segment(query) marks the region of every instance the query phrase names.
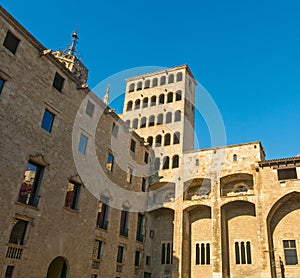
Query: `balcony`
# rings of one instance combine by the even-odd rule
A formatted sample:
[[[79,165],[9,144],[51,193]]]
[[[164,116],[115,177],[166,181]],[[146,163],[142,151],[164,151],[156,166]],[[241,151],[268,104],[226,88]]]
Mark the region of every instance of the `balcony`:
[[[100,221],[97,223],[97,227],[104,230],[107,230],[108,226],[108,221],[106,220],[102,220],[103,221]]]
[[[20,261],[24,247],[22,247],[18,245],[10,244],[8,247],[6,254],[6,258],[17,259],[19,259]]]
[[[129,232],[128,228],[124,227],[121,226],[120,229],[120,235],[127,237],[128,237],[128,230]]]

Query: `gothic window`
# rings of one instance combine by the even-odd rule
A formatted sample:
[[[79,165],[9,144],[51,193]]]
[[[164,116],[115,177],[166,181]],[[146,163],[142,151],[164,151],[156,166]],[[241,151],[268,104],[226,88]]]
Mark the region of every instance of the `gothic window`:
[[[169,133],[167,133],[164,137],[164,146],[166,146],[170,145],[171,137]]]
[[[132,111],[133,103],[134,102],[130,101],[127,103],[127,109],[125,110],[129,111]]]
[[[135,110],[138,109],[140,109],[140,99],[137,99],[135,102]]]
[[[150,80],[146,80],[144,85],[144,89],[150,88]]]
[[[145,128],[146,126],[146,117],[142,117],[140,123],[140,128]]]
[[[157,119],[157,125],[162,125],[163,123],[163,114],[158,114]]]
[[[164,122],[168,123],[171,123],[172,121],[172,114],[173,113],[169,112],[167,113],[166,114],[166,121]]]
[[[152,96],[151,99],[150,107],[151,106],[155,106],[156,104],[156,96]]]
[[[142,82],[141,81],[137,83],[137,91],[142,90]]]
[[[251,254],[251,246],[249,241],[246,242],[246,245],[244,241],[240,241],[242,242],[235,242],[235,254],[236,264],[250,264],[252,263]]]
[[[169,92],[167,95],[167,103],[169,103],[173,102],[173,92]]]
[[[177,82],[182,81],[182,72],[178,72],[176,76],[176,80]]]
[[[176,99],[174,100],[179,101],[182,99],[182,94],[181,90],[177,90],[179,91],[176,91]]]
[[[171,73],[168,77],[168,84],[174,83],[174,75],[172,74]]]
[[[173,144],[179,144],[180,142],[180,133],[179,132],[175,132],[173,138]]]
[[[120,230],[120,235],[128,237],[128,230],[129,214],[129,208],[126,207],[125,206],[121,212]]]
[[[154,126],[155,124],[155,117],[156,116],[152,115],[149,117],[149,121],[148,126],[151,127],[149,126]]]
[[[175,112],[175,117],[174,121],[176,122],[181,120],[181,112],[182,111],[178,110]]]
[[[196,246],[196,265],[210,265],[210,243],[200,243],[202,244],[197,243]]]
[[[178,168],[179,166],[179,156],[178,155],[174,155],[172,159],[172,168]]]
[[[165,99],[165,95],[163,94],[162,93],[159,97],[159,104],[158,102],[159,105],[164,104]]]
[[[129,92],[133,92],[135,88],[135,84],[133,83],[131,83],[129,87]]]
[[[152,81],[152,87],[157,87],[158,85],[158,79],[156,78],[155,77]]]
[[[165,85],[166,83],[166,77],[164,76],[163,75],[160,79],[160,85]]]
[[[163,159],[163,165],[162,169],[169,169],[169,162],[170,160],[168,156],[165,156]]]
[[[143,99],[143,106],[141,107],[146,108],[148,107],[148,103],[149,99],[147,97]]]
[[[155,145],[156,147],[160,147],[161,146],[162,136],[161,135],[157,135],[155,139]]]
[[[169,243],[162,243],[161,256],[161,264],[172,264],[172,252],[173,254],[172,248],[173,250],[172,244],[168,242]]]

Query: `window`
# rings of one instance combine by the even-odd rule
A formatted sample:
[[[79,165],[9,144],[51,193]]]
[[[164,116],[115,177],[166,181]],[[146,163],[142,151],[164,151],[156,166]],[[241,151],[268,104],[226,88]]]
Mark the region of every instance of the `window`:
[[[163,75],[160,79],[160,85],[165,85],[166,83],[166,77],[164,76]]]
[[[181,111],[179,110],[178,109],[175,113],[175,120],[174,121],[176,122],[181,120]]]
[[[143,237],[144,221],[144,215],[143,215],[139,213],[138,216],[137,230],[136,239],[138,241],[143,242],[143,239],[144,235]]]
[[[172,168],[178,168],[179,166],[179,156],[178,155],[174,155],[172,159]]]
[[[119,126],[115,123],[113,123],[112,128],[112,135],[115,137],[117,137],[119,129]],[[128,125],[129,127],[130,125],[130,120]]]
[[[156,116],[152,115],[149,117],[149,121],[148,126],[151,127],[149,126],[154,126],[155,122],[155,117]]]
[[[167,95],[167,103],[169,103],[173,102],[173,92],[169,92]]]
[[[144,85],[144,89],[150,88],[150,80],[146,80]]]
[[[51,133],[52,128],[54,120],[55,115],[46,109],[45,109],[41,125],[42,128],[48,132]]]
[[[278,176],[278,180],[296,179],[297,179],[297,175],[296,168],[286,168],[284,169],[278,169],[277,172]]]
[[[92,256],[93,260],[100,260],[101,257],[102,241],[97,239],[94,242],[93,252]]]
[[[155,147],[160,147],[161,146],[162,136],[161,135],[157,135],[155,139]]]
[[[129,212],[129,208],[124,207],[122,211],[121,212],[120,230],[120,235],[127,237],[128,237],[128,224]]]
[[[5,81],[4,80],[0,78],[0,94],[1,94],[4,84]]]
[[[139,119],[135,118],[132,123],[132,128],[137,129],[138,127],[138,120]]]
[[[157,125],[162,125],[163,123],[163,114],[158,114],[157,119]]]
[[[173,144],[179,144],[180,142],[180,133],[179,132],[175,132],[173,138]]]
[[[126,122],[125,123],[128,128],[130,127],[130,120],[126,120]]]
[[[176,92],[176,96],[175,100],[178,101],[180,101],[182,98],[182,93],[180,90]]]
[[[170,74],[168,78],[168,84],[174,83],[174,75],[172,74]]]
[[[123,261],[124,247],[122,246],[118,246],[117,261],[119,263],[123,263]]]
[[[153,138],[154,137],[150,136],[147,138],[147,142],[148,142],[151,147],[153,143]]]
[[[135,84],[133,83],[132,82],[129,86],[129,92],[133,92],[135,88]]]
[[[65,207],[75,210],[78,208],[79,195],[80,189],[80,185],[76,183],[70,182],[69,183],[67,188],[67,192],[65,202]]]
[[[210,244],[208,243],[201,243],[201,248],[199,243],[197,243],[196,246],[196,265],[210,265]]]
[[[59,74],[56,72],[53,83],[53,87],[59,91],[61,92],[62,90],[65,79]]]
[[[172,113],[170,112],[169,111],[166,115],[166,123],[171,123],[172,121]]]
[[[78,150],[80,153],[84,154],[86,153],[86,149],[88,141],[88,139],[85,135],[81,134],[80,137],[78,148]]]
[[[196,159],[196,163],[195,161],[196,166],[199,166],[199,159]]]
[[[147,179],[143,177],[142,180],[142,189],[141,187],[142,192],[145,192],[146,191],[147,183]]]
[[[140,124],[140,128],[145,128],[146,126],[146,117],[142,117],[141,120]]]
[[[159,96],[159,102],[158,103],[159,105],[164,104],[164,100],[165,96],[166,95],[162,94]]]
[[[166,146],[170,145],[171,137],[169,133],[165,135],[164,138],[164,146]]]
[[[108,203],[109,203],[109,199],[104,197],[101,197],[101,200],[99,201],[98,208],[97,223],[97,227],[103,229],[103,230],[107,230],[108,224],[109,206]]]
[[[14,266],[10,265],[8,265],[6,269],[5,276],[5,278],[12,278],[13,276],[12,277],[13,274]]]
[[[144,162],[147,163],[149,162],[149,154],[150,153],[146,152],[144,154]]]
[[[127,104],[127,109],[125,110],[129,111],[132,111],[133,102],[131,101],[130,100]]]
[[[168,156],[165,156],[163,159],[163,165],[162,169],[169,169],[169,160],[170,160]]]
[[[146,257],[146,261],[145,259],[146,263],[145,261],[146,265],[150,265],[151,259],[151,258],[148,254]]]
[[[135,152],[136,144],[136,140],[135,142],[132,138],[130,146],[130,150],[133,152]]]
[[[143,106],[141,107],[146,108],[148,107],[148,103],[149,99],[147,97],[143,99]]]
[[[133,169],[130,167],[128,167],[127,175],[126,180],[128,183],[132,184],[133,174]]]
[[[236,264],[251,264],[252,259],[251,258],[251,246],[249,241],[246,242],[246,245],[244,241],[240,241],[242,242],[235,242],[235,254]]]
[[[162,243],[161,258],[161,264],[172,264],[172,244],[170,243]]]
[[[158,171],[160,168],[160,158],[155,158],[155,161],[154,166],[156,171]]]
[[[137,99],[135,102],[135,110],[140,109],[140,99]]]
[[[298,263],[297,254],[296,245],[296,241],[294,240],[283,240],[283,244],[285,260],[286,265],[297,265]]]
[[[23,180],[20,189],[18,197],[18,202],[32,206],[37,207],[38,207],[39,199],[40,198],[39,194],[41,182],[43,171],[43,167],[33,163],[29,161],[26,166],[23,177]]]
[[[142,82],[141,81],[137,83],[137,91],[142,90]]]
[[[152,87],[157,87],[158,85],[158,79],[156,78],[155,77],[152,81]]]
[[[178,72],[176,76],[176,80],[177,82],[182,81],[182,72]]]
[[[93,116],[94,111],[95,107],[95,106],[92,102],[88,100],[86,108],[86,114],[92,118]]]
[[[113,154],[109,153],[108,154],[106,165],[106,169],[109,171],[113,171],[113,168],[114,158]]]
[[[135,265],[136,267],[140,266],[140,251],[136,251],[135,254]]]
[[[151,99],[150,107],[151,106],[155,106],[156,104],[156,96],[152,96]]]
[[[13,227],[10,236],[9,243],[21,245],[24,245],[24,240],[28,224],[28,221],[23,220],[16,218],[15,218],[13,223]]]
[[[8,31],[4,40],[3,45],[5,47],[11,52],[14,54],[15,54],[19,44],[20,40],[13,35],[10,31]]]
[[[237,161],[237,155],[235,153],[233,156],[233,161]]]

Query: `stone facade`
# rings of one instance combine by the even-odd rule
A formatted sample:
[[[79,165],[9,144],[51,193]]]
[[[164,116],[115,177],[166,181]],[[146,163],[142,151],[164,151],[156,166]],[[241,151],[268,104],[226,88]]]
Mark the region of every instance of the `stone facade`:
[[[1,7],[0,12],[0,90],[1,147],[0,152],[1,199],[0,277],[152,277],[156,278],[185,277],[299,277],[300,237],[300,156],[266,161],[264,150],[260,142],[255,142],[194,151],[194,124],[195,80],[188,66],[184,65],[127,79],[123,115],[118,115],[86,87],[87,69],[78,61],[76,72],[66,66],[60,54],[46,49]],[[69,61],[77,61],[70,52]]]

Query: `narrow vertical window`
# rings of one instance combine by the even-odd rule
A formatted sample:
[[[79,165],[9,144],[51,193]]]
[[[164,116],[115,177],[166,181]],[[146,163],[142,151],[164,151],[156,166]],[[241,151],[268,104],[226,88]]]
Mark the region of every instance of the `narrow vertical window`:
[[[181,111],[179,110],[178,109],[175,113],[175,120],[174,121],[176,122],[181,120]]]
[[[168,132],[164,137],[164,146],[169,146],[171,141],[171,136]]]
[[[244,242],[241,242],[241,262],[242,264],[246,264],[246,259],[245,246]]]
[[[113,171],[114,156],[110,153],[108,153],[108,155],[106,165],[106,169],[109,171]]]
[[[150,265],[151,259],[151,258],[148,254],[146,257],[146,263],[145,261],[146,265]]]
[[[149,162],[149,154],[150,153],[146,152],[144,154],[144,162],[147,163]]]
[[[171,73],[168,77],[168,84],[174,83],[174,75],[172,74]]]
[[[144,215],[143,215],[139,213],[138,216],[137,230],[136,239],[138,241],[143,242],[143,238],[144,238],[143,234],[144,224]]]
[[[130,167],[128,167],[127,175],[126,180],[128,183],[132,184],[133,176],[133,169]]]
[[[135,88],[135,84],[133,83],[132,82],[129,86],[129,92],[133,92]]]
[[[206,264],[209,265],[210,263],[210,245],[208,242],[206,245]]]
[[[169,92],[167,95],[167,103],[169,103],[173,102],[173,92]]]
[[[150,88],[150,80],[146,80],[144,85],[144,89],[146,89]]]
[[[136,146],[136,140],[135,142],[132,138],[130,146],[130,150],[133,152],[135,152]]]
[[[119,126],[115,123],[113,123],[112,128],[112,135],[115,137],[117,137],[119,130]],[[129,120],[128,126],[130,126],[130,122]],[[126,122],[127,124],[127,121]]]
[[[98,208],[97,223],[97,227],[103,229],[103,230],[107,230],[108,226],[109,204],[108,206],[109,199],[104,197],[101,197],[101,200],[99,201]]]
[[[128,223],[129,213],[128,208],[124,207],[122,211],[121,212],[120,230],[120,235],[127,237],[128,237]]]
[[[143,103],[142,107],[145,108],[149,107],[148,106],[149,99],[147,97],[143,99]]]
[[[167,243],[166,259],[166,264],[170,264],[171,262],[171,244],[169,243]]]
[[[97,238],[94,242],[93,252],[92,256],[93,260],[100,260],[101,256],[102,242],[101,240],[97,240]]]
[[[165,258],[166,254],[166,250],[165,243],[162,244],[161,255],[161,264],[165,264],[166,262]]]
[[[283,240],[283,244],[285,260],[286,265],[297,265],[298,263],[297,254],[296,245],[296,241],[294,240]]]
[[[39,199],[40,198],[39,194],[41,182],[43,171],[44,168],[31,162],[28,162],[25,169],[23,177],[23,180],[20,189],[18,197],[18,202],[20,202],[31,206],[38,207]]]
[[[136,251],[135,254],[135,266],[138,267],[140,266],[140,251]]]
[[[151,106],[155,106],[156,104],[156,96],[152,96],[151,99],[150,107]]]
[[[169,111],[166,115],[166,123],[171,123],[172,121],[172,113],[170,112]]]
[[[162,140],[162,136],[161,135],[157,135],[155,139],[155,147],[160,147],[161,145]]]
[[[135,110],[140,109],[140,99],[137,99],[135,102]]]
[[[123,259],[124,247],[122,246],[118,246],[117,261],[119,263],[123,263]]]
[[[127,103],[127,109],[125,110],[129,111],[132,111],[133,103],[134,102],[130,101]]]
[[[182,72],[178,72],[176,76],[176,80],[177,82],[182,81]]]
[[[251,264],[252,263],[251,254],[251,246],[249,241],[247,241],[246,246],[247,261],[247,264]]]
[[[93,116],[94,111],[95,107],[95,105],[89,100],[88,100],[86,108],[86,114],[92,118]]]
[[[79,197],[80,185],[72,182],[69,182],[68,186],[67,191],[65,202],[65,207],[75,210],[78,208]]]
[[[203,242],[201,245],[201,265],[205,265],[205,245]]]
[[[51,133],[53,125],[55,115],[46,109],[45,109],[41,125],[42,128],[48,132]]]
[[[13,226],[10,236],[9,243],[17,244],[20,245],[24,245],[24,240],[28,224],[28,221],[23,220],[19,219],[15,218],[17,219],[14,219]]]
[[[137,129],[138,127],[138,120],[139,119],[135,118],[132,123],[132,128]]]
[[[180,133],[179,132],[175,132],[173,138],[173,144],[179,144],[180,142]]]
[[[137,83],[137,91],[142,90],[142,82],[141,81]]]
[[[147,143],[148,141],[150,147],[151,146],[153,145],[153,138],[154,137],[150,136],[147,138]]]
[[[148,126],[150,126],[148,127],[154,126],[155,122],[155,116],[153,115],[152,114],[149,118]]]
[[[53,87],[59,91],[60,92],[62,91],[63,85],[65,80],[60,74],[56,72],[53,82]]]
[[[152,87],[157,87],[158,85],[158,79],[156,78],[155,77],[152,81]]]
[[[240,258],[239,243],[237,242],[235,242],[235,256],[236,264],[240,264]]]
[[[163,114],[158,114],[157,119],[157,125],[162,125],[163,123]]]
[[[141,187],[142,192],[145,192],[147,188],[147,179],[143,177],[142,180],[142,189]]]
[[[163,159],[163,168],[161,169],[169,169],[169,160],[170,160],[168,156],[165,156]]]
[[[159,102],[158,103],[159,105],[164,104],[165,100],[165,95],[163,94],[162,93],[159,97]]]
[[[0,78],[0,96],[2,91],[2,90],[4,86],[4,82],[6,82],[4,80]]]
[[[180,101],[182,98],[182,94],[181,90],[177,90],[179,91],[176,91],[176,96],[175,100],[178,101]]]
[[[140,123],[140,128],[145,128],[146,126],[146,117],[142,117]]]
[[[80,137],[78,148],[78,151],[83,154],[87,153],[86,152],[87,145],[88,141],[88,139],[85,135],[81,134]]]
[[[8,31],[4,40],[3,45],[6,48],[12,53],[15,54],[19,44],[20,41],[21,40],[16,37],[9,31]]]
[[[5,278],[12,278],[13,276],[13,274],[14,266],[10,265],[8,265],[6,269],[5,276]]]
[[[196,166],[199,166],[199,159],[196,159],[196,163],[195,161]]]
[[[172,168],[178,168],[179,166],[179,156],[178,155],[174,155],[172,159]]]
[[[160,79],[160,85],[165,85],[166,83],[166,77],[164,76],[163,75]]]
[[[235,153],[233,156],[233,161],[237,161],[237,155]]]
[[[200,250],[198,242],[196,245],[196,265],[199,265],[200,263]]]

